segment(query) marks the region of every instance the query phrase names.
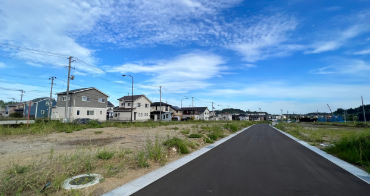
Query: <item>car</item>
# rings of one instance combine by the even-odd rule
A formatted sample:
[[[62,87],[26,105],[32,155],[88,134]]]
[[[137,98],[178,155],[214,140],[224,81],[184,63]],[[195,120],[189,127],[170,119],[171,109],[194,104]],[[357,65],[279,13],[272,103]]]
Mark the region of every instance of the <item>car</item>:
[[[101,124],[101,122],[99,122],[99,121],[87,118],[78,118],[80,119],[75,119],[73,122],[73,123],[78,124],[90,124],[92,122],[98,122],[96,123]]]

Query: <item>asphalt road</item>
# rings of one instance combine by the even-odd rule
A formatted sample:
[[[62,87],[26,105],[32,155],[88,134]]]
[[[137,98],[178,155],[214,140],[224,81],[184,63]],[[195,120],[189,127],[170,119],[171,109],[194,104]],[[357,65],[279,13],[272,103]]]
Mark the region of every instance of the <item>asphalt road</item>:
[[[316,195],[370,195],[370,185],[313,152],[291,139],[270,127],[266,124],[260,124],[252,127],[211,150],[146,187],[135,193],[134,196],[146,196],[150,195],[169,196],[218,195],[226,196],[231,195]]]

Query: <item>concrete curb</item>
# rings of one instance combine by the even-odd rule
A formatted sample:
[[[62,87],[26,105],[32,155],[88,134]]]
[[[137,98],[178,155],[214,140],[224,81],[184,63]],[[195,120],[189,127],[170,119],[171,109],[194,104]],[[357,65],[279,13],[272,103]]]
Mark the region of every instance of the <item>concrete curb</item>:
[[[107,193],[103,194],[103,196],[127,196],[132,194],[147,186],[166,175],[196,158],[207,152],[213,148],[223,143],[239,134],[254,125],[252,125],[246,128],[245,128],[218,141],[192,153],[171,163],[160,168],[145,175],[123,185]]]
[[[312,146],[306,142],[298,139],[293,136],[274,127],[270,125],[270,127],[271,127],[285,135],[299,143],[309,149],[316,153],[335,164],[345,170],[359,178],[369,184],[370,184],[370,175],[366,172],[356,167],[351,164],[344,161],[334,156],[329,154],[322,150],[314,146]]]

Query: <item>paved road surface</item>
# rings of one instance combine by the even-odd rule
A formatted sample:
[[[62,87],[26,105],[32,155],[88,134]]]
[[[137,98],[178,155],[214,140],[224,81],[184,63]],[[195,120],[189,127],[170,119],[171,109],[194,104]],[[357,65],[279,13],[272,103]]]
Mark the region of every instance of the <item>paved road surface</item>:
[[[135,196],[147,195],[170,196],[217,195],[227,196],[236,195],[335,195],[370,195],[370,185],[339,167],[265,124],[260,124],[252,127],[213,149],[148,186],[133,194]]]

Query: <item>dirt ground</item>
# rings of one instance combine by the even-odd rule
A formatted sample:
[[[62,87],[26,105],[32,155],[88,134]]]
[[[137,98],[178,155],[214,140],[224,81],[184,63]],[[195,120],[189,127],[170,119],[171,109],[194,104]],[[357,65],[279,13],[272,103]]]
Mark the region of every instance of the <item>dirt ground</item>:
[[[143,127],[120,128],[114,127],[87,129],[70,133],[54,133],[46,135],[5,136],[0,139],[0,172],[5,169],[7,165],[14,163],[22,165],[31,163],[35,160],[48,157],[52,148],[54,149],[54,155],[64,154],[83,146],[89,146],[96,150],[101,148],[120,149],[129,149],[135,151],[144,145],[144,142],[149,138],[154,138],[157,134],[160,138],[175,137],[185,139],[186,137],[179,132],[185,129],[192,130],[192,124],[178,124],[180,125],[160,126],[155,128]],[[161,164],[152,162],[149,168],[136,169],[136,170],[129,169],[125,170],[123,179],[114,177],[109,178],[105,178],[105,181],[94,186],[82,189],[84,195],[100,195],[161,167]],[[167,164],[182,157],[176,152],[168,152],[172,155],[168,157]],[[197,138],[199,145],[198,149],[208,145],[203,143],[201,138]],[[175,131],[174,127],[180,128]],[[103,133],[96,133],[101,131]]]

